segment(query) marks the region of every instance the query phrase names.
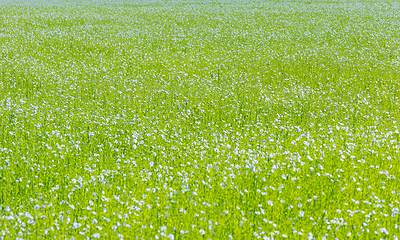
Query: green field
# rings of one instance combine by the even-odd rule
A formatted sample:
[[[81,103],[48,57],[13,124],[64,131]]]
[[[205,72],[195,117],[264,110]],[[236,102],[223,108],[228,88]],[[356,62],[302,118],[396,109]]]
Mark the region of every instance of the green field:
[[[243,1],[76,1],[1,1],[0,7],[0,239],[233,239],[397,239],[400,235],[400,135],[400,1]]]

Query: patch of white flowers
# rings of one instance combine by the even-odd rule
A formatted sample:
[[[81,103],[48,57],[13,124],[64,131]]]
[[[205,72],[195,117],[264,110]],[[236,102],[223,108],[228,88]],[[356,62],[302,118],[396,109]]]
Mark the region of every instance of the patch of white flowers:
[[[0,75],[0,239],[55,238],[76,239],[80,238],[195,239],[265,239],[398,238],[400,146],[399,125],[399,43],[398,39],[399,3],[329,3],[316,1],[309,3],[280,3],[227,1],[216,4],[202,2],[195,4],[148,2],[135,5],[123,1],[69,4],[59,1],[53,6],[57,11],[40,4],[33,8],[3,5],[2,15]]]

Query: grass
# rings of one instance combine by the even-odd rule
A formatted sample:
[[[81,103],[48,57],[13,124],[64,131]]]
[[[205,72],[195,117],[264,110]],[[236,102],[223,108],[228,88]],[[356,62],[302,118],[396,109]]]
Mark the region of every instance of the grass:
[[[398,35],[400,6],[397,1],[287,1],[212,1],[172,2],[145,1],[130,4],[126,1],[96,2],[58,1],[51,4],[20,2],[0,4],[0,188],[0,239],[46,239],[117,238],[140,239],[324,239],[395,239],[399,236],[400,154],[399,118],[400,42]]]

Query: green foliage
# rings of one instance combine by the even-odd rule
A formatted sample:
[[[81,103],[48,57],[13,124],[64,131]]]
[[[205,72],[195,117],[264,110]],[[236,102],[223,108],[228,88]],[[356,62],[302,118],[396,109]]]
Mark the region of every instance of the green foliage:
[[[58,1],[51,4],[0,4],[0,201],[0,239],[81,238],[196,239],[305,239],[396,238],[399,234],[399,148],[400,44],[398,35],[399,5],[398,1],[291,1],[220,1],[166,2],[152,1],[129,4],[125,2],[96,2]]]

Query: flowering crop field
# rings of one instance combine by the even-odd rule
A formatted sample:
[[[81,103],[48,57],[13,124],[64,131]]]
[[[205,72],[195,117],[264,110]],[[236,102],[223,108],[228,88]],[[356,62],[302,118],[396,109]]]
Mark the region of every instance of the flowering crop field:
[[[399,122],[400,118],[400,1],[190,1],[44,1],[2,1],[0,8],[0,239],[284,239],[398,239],[400,235],[400,148]]]

